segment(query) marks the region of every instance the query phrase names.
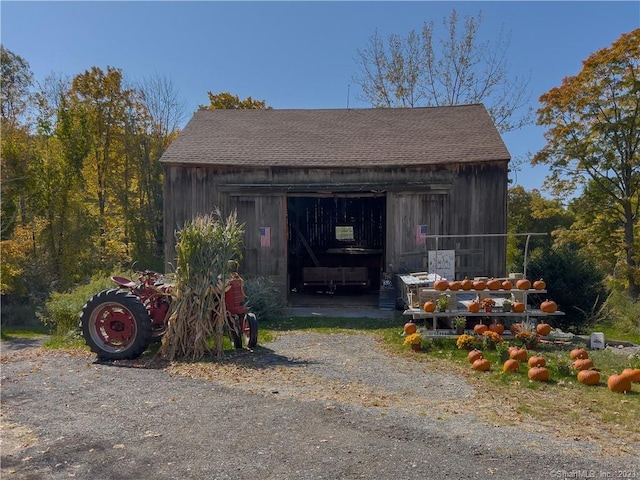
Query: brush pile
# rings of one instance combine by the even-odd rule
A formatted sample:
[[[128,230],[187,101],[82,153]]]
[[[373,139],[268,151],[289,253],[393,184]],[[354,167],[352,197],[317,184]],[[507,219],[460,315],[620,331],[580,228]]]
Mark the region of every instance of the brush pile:
[[[223,336],[227,320],[224,293],[232,274],[230,266],[235,264],[241,259],[241,248],[245,225],[238,224],[236,212],[231,213],[226,220],[222,219],[220,212],[216,210],[214,214],[195,217],[191,222],[187,222],[182,229],[176,232],[176,244],[177,262],[175,274],[175,297],[172,303],[172,310],[167,331],[163,338],[160,354],[171,361],[178,360],[195,361],[213,353],[219,357],[223,354]],[[214,346],[213,351],[211,344],[212,338]]]

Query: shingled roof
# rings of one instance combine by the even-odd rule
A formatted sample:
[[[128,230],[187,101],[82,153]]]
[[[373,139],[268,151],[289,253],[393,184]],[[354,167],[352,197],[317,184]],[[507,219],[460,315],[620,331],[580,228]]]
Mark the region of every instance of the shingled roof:
[[[268,110],[199,110],[161,158],[161,162],[169,164],[198,165],[226,165],[254,167],[378,167],[499,161],[508,161],[511,157],[483,104],[444,107],[368,109]]]

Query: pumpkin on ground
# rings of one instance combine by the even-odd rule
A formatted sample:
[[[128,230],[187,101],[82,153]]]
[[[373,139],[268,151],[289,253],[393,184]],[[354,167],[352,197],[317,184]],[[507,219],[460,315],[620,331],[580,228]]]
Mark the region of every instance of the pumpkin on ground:
[[[489,330],[498,334],[498,335],[502,335],[505,329],[504,325],[499,323],[493,323],[489,325]]]
[[[513,359],[508,359],[504,362],[503,367],[503,372],[517,372],[519,369],[519,363],[517,360]]]
[[[546,287],[546,282],[541,278],[538,280],[533,282],[533,288],[536,290],[544,290]]]
[[[504,280],[501,285],[502,289],[505,290],[510,290],[514,287],[513,286],[512,282],[508,280]]]
[[[546,365],[546,359],[540,356],[535,355],[531,357],[530,357],[528,361],[528,366],[531,367],[545,367]]]
[[[430,313],[434,312],[436,308],[436,303],[432,301],[428,301],[424,303],[423,308],[424,311]]]
[[[547,323],[541,323],[536,326],[536,331],[539,335],[544,336],[546,336],[550,334],[552,329],[551,325]]]
[[[509,351],[510,358],[519,361],[523,361],[521,362],[527,361],[528,355],[528,353],[526,349],[516,348],[514,349]]]
[[[621,373],[621,375],[624,375],[630,378],[632,383],[640,383],[640,368],[625,368]]]
[[[631,390],[631,379],[627,376],[619,374],[612,374],[607,381],[607,385],[610,391],[618,393],[625,393]]]
[[[571,349],[570,356],[569,354],[571,360],[582,359],[590,358],[589,357],[588,352],[583,348],[576,348],[572,350]]]
[[[587,385],[599,385],[601,377],[599,372],[594,369],[588,369],[586,370],[582,370],[578,372],[577,376],[577,380],[581,383]]]
[[[488,327],[486,325],[482,324],[477,324],[479,325],[474,326],[474,332],[479,335],[481,335],[485,332],[488,331]]]
[[[489,371],[490,369],[490,362],[486,359],[484,357],[473,362],[472,367],[474,370],[479,371]]]
[[[467,310],[472,313],[476,313],[479,312],[480,307],[480,303],[475,301],[472,301],[467,304]]]
[[[416,324],[412,322],[406,322],[404,326],[404,333],[408,335],[409,335],[413,334],[417,332],[417,324]]]
[[[468,360],[472,365],[476,360],[484,358],[483,353],[482,351],[475,349],[471,351],[470,351],[467,357]]]
[[[445,280],[441,279],[440,280],[436,280],[434,283],[434,289],[440,291],[446,291],[449,286],[449,282]]]
[[[572,367],[573,369],[578,370],[586,370],[594,367],[593,361],[592,360],[587,358],[582,358],[584,359],[578,359],[573,362]]]
[[[557,310],[557,306],[556,302],[547,299],[541,303],[540,308],[543,312],[548,313],[555,313]]]
[[[501,287],[501,283],[498,279],[492,278],[490,280],[486,282],[486,288],[493,291],[499,290]]]
[[[465,279],[461,281],[461,286],[463,290],[468,291],[472,289],[473,287],[473,282],[469,279],[466,276]]]
[[[528,378],[532,380],[545,382],[549,380],[549,372],[547,368],[543,367],[534,367],[529,369],[528,374]]]
[[[531,284],[530,280],[523,278],[524,279],[519,279],[516,283],[516,288],[520,290],[528,290],[531,288]]]
[[[512,304],[512,312],[517,313],[521,313],[525,311],[526,305],[522,302],[517,301]]]

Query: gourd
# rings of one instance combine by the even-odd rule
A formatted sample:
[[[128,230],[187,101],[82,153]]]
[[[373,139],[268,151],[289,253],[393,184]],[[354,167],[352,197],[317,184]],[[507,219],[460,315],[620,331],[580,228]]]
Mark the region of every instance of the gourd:
[[[546,282],[541,278],[538,280],[533,282],[533,288],[536,290],[544,290],[546,287]]]
[[[453,291],[457,291],[461,289],[461,282],[459,281],[453,281],[449,283],[449,289]]]
[[[473,282],[466,277],[465,278],[465,279],[461,281],[461,286],[463,290],[468,291],[472,289],[473,287]]]
[[[627,392],[631,390],[631,381],[630,377],[624,375],[618,374],[612,374],[607,381],[607,385],[610,391],[617,393],[623,393]]]
[[[423,308],[424,311],[430,313],[435,311],[436,307],[436,306],[435,302],[431,301],[428,301],[424,303]]]
[[[545,367],[546,365],[546,359],[542,357],[535,355],[531,357],[530,357],[528,361],[528,366],[531,367]]]
[[[573,362],[572,367],[573,369],[578,370],[586,370],[594,367],[593,361],[591,359],[585,358],[583,359],[578,359]]]
[[[434,283],[434,289],[440,291],[446,291],[449,286],[449,282],[445,280],[441,279],[440,280],[436,280]]]
[[[482,351],[475,349],[471,351],[470,351],[467,357],[468,360],[472,365],[476,360],[484,358]]]
[[[523,278],[524,279],[519,279],[516,283],[516,288],[520,290],[528,290],[531,288],[531,284],[530,280]]]
[[[579,359],[585,359],[589,358],[588,352],[583,348],[576,348],[570,351],[570,359],[574,360]]]
[[[518,361],[527,361],[528,354],[526,349],[515,348],[515,349],[509,351],[510,358],[515,360]]]
[[[599,385],[601,377],[599,372],[594,369],[588,369],[586,370],[582,370],[578,372],[577,376],[577,380],[581,383],[587,385]]]
[[[488,330],[488,328],[487,326],[483,324],[479,324],[479,325],[474,326],[474,332],[479,335],[481,335]]]
[[[501,283],[498,279],[493,278],[486,282],[486,288],[493,291],[498,290],[501,288]]]
[[[481,371],[486,371],[490,370],[490,362],[486,359],[484,357],[473,362],[472,367],[474,370]]]
[[[488,326],[489,330],[498,334],[498,335],[502,335],[505,329],[504,325],[499,323],[493,323]]]
[[[621,373],[621,375],[624,375],[630,378],[632,383],[640,383],[640,368],[625,368]]]
[[[404,333],[408,335],[410,335],[417,332],[417,326],[415,323],[411,322],[407,322],[404,326]]]
[[[557,311],[557,306],[556,302],[547,299],[541,303],[540,308],[543,312],[548,313],[553,313]]]
[[[547,368],[543,367],[534,367],[529,369],[528,374],[528,378],[532,380],[545,382],[549,380],[549,372]]]
[[[472,301],[467,304],[467,308],[469,312],[474,313],[475,313],[479,312],[480,306],[480,304],[479,303],[475,301]]]
[[[539,335],[544,336],[546,336],[550,334],[552,329],[551,325],[550,325],[546,323],[541,323],[536,326],[536,331]]]
[[[512,312],[517,313],[521,313],[525,311],[526,305],[522,302],[517,301],[512,304]]]
[[[485,281],[479,280],[477,280],[473,282],[473,289],[477,291],[481,291],[485,289],[487,285]]]
[[[513,359],[508,359],[504,362],[503,367],[503,372],[517,372],[519,369],[519,363],[517,360]]]
[[[503,281],[501,285],[503,290],[510,290],[514,287],[511,281],[507,280],[504,281]]]

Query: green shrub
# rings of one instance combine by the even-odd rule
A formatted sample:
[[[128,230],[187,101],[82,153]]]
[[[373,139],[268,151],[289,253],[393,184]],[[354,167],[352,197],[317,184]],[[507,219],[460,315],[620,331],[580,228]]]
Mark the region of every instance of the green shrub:
[[[36,316],[36,307],[30,303],[7,303],[1,306],[0,313],[1,323],[3,327],[9,326],[26,325],[34,325],[39,323]]]
[[[83,285],[77,287],[68,293],[52,293],[46,302],[44,308],[38,311],[37,315],[44,325],[49,326],[56,335],[62,337],[72,336],[78,332],[79,320],[79,316],[84,305],[89,298],[103,290],[116,287],[110,277],[99,276],[92,279],[90,283]]]
[[[256,315],[259,321],[267,321],[276,318],[282,313],[284,306],[280,292],[274,281],[270,278],[262,276],[245,279],[244,284],[244,290],[247,297],[247,305],[252,312]]]

